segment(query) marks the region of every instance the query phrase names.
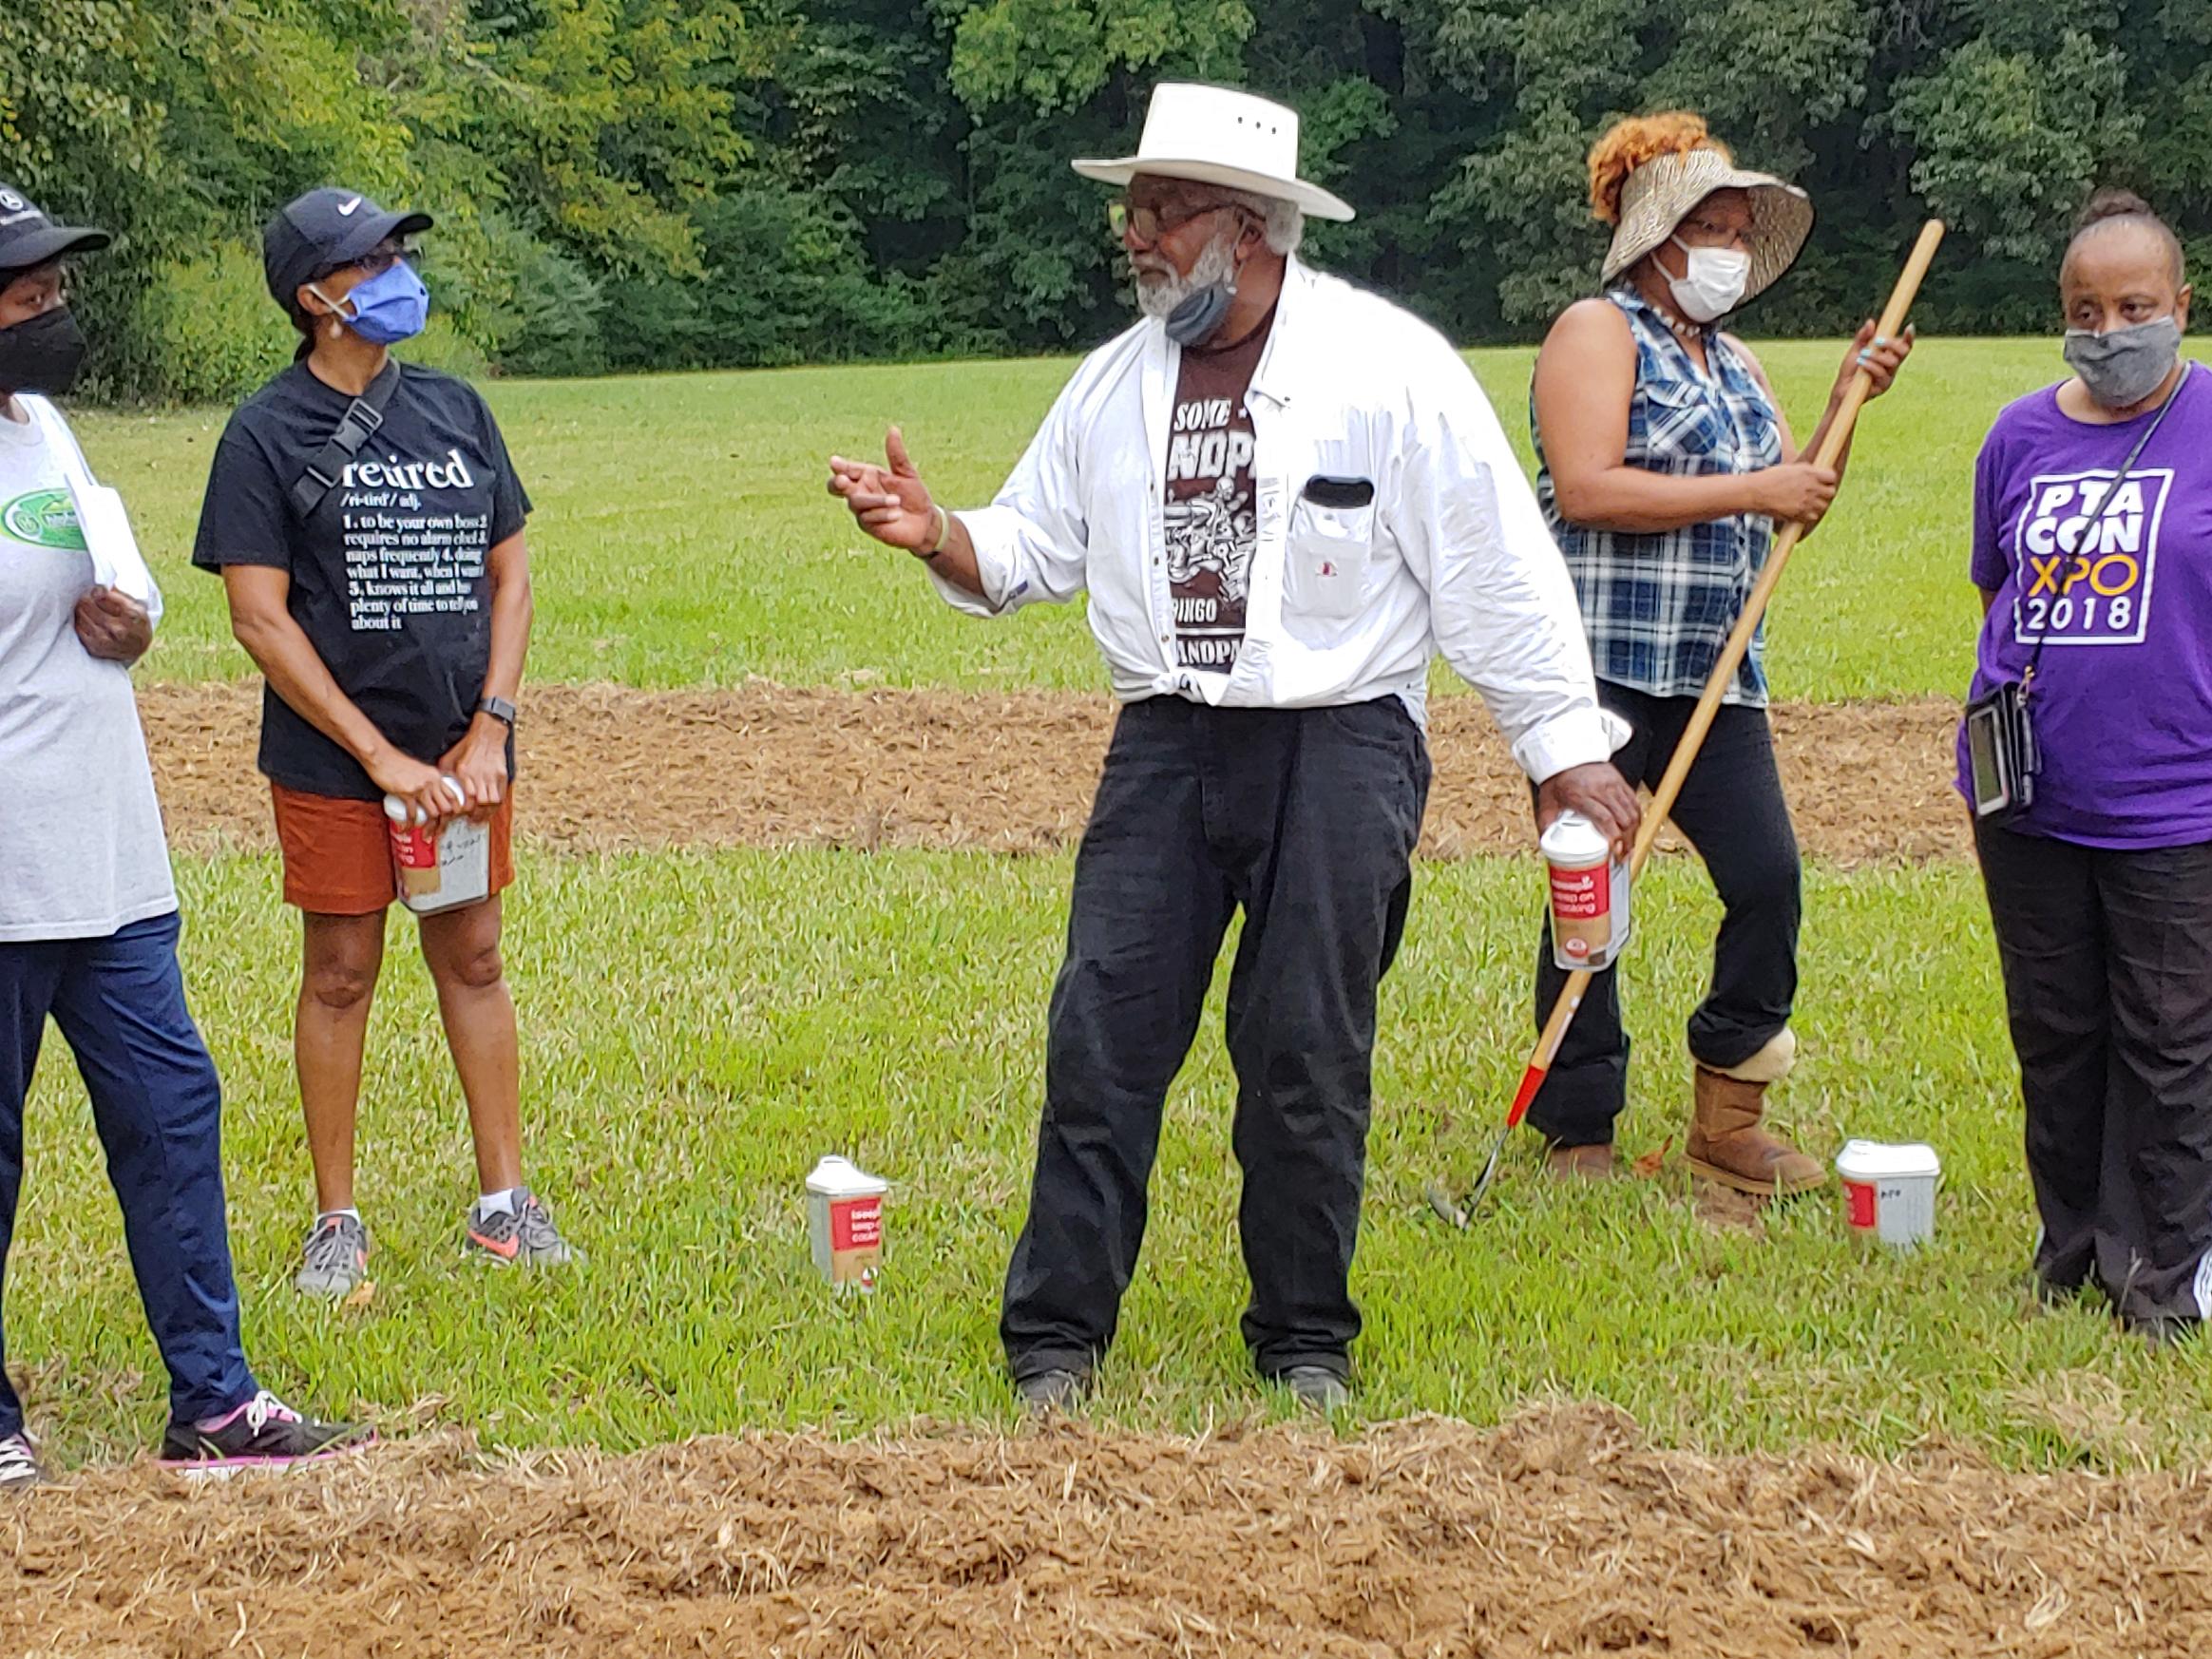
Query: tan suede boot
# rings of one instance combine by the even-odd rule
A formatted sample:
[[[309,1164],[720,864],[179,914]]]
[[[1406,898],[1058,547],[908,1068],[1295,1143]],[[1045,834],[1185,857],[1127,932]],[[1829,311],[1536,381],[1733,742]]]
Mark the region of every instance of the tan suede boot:
[[[1698,1065],[1694,1077],[1695,1108],[1686,1145],[1686,1159],[1698,1174],[1745,1192],[1786,1196],[1818,1188],[1827,1176],[1821,1163],[1762,1129],[1766,1083],[1731,1077]]]
[[[1546,1169],[1554,1178],[1568,1181],[1596,1182],[1620,1178],[1625,1173],[1613,1145],[1607,1143],[1573,1146],[1553,1146],[1546,1154]]]

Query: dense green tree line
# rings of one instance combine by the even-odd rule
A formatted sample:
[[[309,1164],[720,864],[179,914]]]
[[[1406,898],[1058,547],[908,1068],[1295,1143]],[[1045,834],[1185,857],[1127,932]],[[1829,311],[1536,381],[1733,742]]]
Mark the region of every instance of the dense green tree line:
[[[1955,233],[1921,315],[1945,329],[2040,329],[2050,319],[2049,267],[2073,211],[2096,182],[2126,182],[2171,210],[2212,253],[2212,4],[2198,0],[10,0],[0,11],[0,170],[58,212],[94,217],[122,239],[85,277],[102,316],[101,386],[119,396],[229,396],[284,356],[289,340],[259,289],[257,227],[274,205],[310,184],[339,181],[439,215],[428,264],[441,322],[423,349],[459,364],[534,373],[1066,349],[1100,338],[1124,315],[1098,191],[1067,171],[1070,155],[1117,153],[1133,143],[1149,83],[1173,74],[1235,82],[1294,101],[1306,115],[1307,170],[1357,202],[1361,219],[1311,235],[1317,259],[1398,294],[1463,340],[1524,337],[1592,282],[1603,238],[1583,206],[1582,154],[1613,115],[1678,105],[1702,109],[1745,160],[1806,184],[1822,214],[1811,253],[1758,315],[1762,331],[1840,330],[1870,307],[1920,216],[1945,214]]]

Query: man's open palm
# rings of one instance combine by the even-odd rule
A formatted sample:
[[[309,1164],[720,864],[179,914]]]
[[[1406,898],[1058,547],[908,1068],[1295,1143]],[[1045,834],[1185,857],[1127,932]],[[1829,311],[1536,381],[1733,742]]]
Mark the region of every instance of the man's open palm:
[[[937,542],[938,523],[932,499],[908,456],[899,427],[891,426],[886,435],[887,467],[831,456],[828,490],[844,499],[863,529],[880,542],[913,552],[930,547]]]

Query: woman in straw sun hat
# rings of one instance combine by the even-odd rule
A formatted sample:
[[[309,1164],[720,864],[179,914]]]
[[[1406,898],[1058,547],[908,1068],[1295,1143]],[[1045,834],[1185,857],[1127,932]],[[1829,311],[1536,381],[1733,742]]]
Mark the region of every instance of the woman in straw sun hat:
[[[1573,304],[1556,320],[1538,357],[1532,397],[1540,502],[1572,572],[1592,646],[1601,702],[1635,728],[1613,763],[1632,782],[1655,787],[1768,553],[1776,523],[1816,524],[1833,498],[1840,472],[1810,463],[1856,370],[1868,368],[1876,395],[1887,390],[1912,344],[1861,327],[1847,354],[1820,425],[1801,449],[1757,357],[1719,322],[1783,276],[1805,243],[1814,216],[1803,191],[1739,166],[1696,114],[1676,112],[1619,122],[1589,155],[1592,209],[1615,230],[1601,271],[1602,296]],[[1699,1173],[1748,1192],[1788,1193],[1821,1184],[1822,1165],[1763,1129],[1765,1090],[1790,1071],[1800,896],[1799,854],[1773,754],[1761,639],[1754,639],[1671,816],[1705,859],[1725,906],[1708,996],[1688,1023],[1696,1097],[1687,1154]],[[1612,969],[1597,979],[1529,1116],[1551,1142],[1551,1167],[1559,1175],[1603,1177],[1615,1172],[1614,1123],[1625,1103],[1629,1049]],[[1554,964],[1547,922],[1535,999],[1540,1021],[1566,978]]]

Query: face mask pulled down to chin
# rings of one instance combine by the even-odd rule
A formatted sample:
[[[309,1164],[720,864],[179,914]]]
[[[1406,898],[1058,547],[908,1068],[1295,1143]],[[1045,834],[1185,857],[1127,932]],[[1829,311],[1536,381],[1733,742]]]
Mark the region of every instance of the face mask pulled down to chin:
[[[1161,317],[1168,337],[1181,347],[1201,346],[1216,334],[1228,316],[1237,293],[1239,273],[1233,236],[1208,244],[1187,276],[1169,277],[1152,285],[1138,284],[1139,308],[1148,315]]]
[[[66,395],[77,382],[87,349],[86,339],[66,304],[0,332],[0,393],[31,392],[53,396]]]
[[[2098,333],[2069,328],[2065,336],[2064,354],[2094,402],[2107,409],[2124,409],[2147,399],[2170,376],[2178,361],[2183,333],[2178,319],[2172,315]]]

